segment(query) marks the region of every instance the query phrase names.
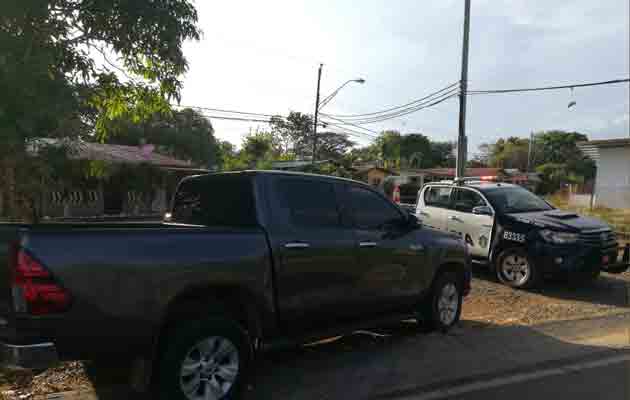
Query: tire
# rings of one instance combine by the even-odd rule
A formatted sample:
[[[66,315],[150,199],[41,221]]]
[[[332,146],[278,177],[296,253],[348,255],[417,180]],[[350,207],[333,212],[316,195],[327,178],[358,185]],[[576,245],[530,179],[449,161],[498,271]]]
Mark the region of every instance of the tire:
[[[540,280],[540,272],[536,266],[531,261],[525,249],[520,247],[512,247],[502,251],[497,258],[495,270],[498,281],[510,287],[521,289],[531,289],[537,286]]]
[[[459,320],[461,315],[463,299],[461,283],[455,272],[442,272],[435,280],[430,295],[423,304],[420,311],[422,323],[421,327],[424,332],[428,332],[437,330],[444,333],[448,332]]]
[[[238,399],[246,371],[251,359],[251,346],[247,335],[237,323],[225,318],[209,318],[181,324],[166,335],[158,365],[156,388],[159,400],[202,400],[206,390],[211,390],[215,396],[210,398],[220,400],[233,400]],[[188,368],[184,368],[184,363],[188,364]]]

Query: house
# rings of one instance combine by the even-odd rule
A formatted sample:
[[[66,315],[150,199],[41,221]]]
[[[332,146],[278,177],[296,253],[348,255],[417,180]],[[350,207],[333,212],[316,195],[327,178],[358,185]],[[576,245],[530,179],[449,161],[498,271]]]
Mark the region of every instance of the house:
[[[597,168],[592,200],[592,206],[603,206],[611,208],[630,208],[630,138],[619,139],[597,140],[578,143],[578,146],[583,153],[595,161]]]
[[[314,164],[319,166],[331,163],[331,160],[319,160],[314,162],[311,160],[287,160],[285,161],[273,161],[271,164],[271,168],[275,170],[292,171],[302,171],[310,169]]]
[[[208,170],[196,167],[188,161],[181,160],[155,152],[153,145],[134,146],[118,145],[78,141],[70,141],[64,144],[70,145],[72,150],[67,155],[72,161],[85,166],[104,169],[108,172],[88,177],[62,177],[60,182],[46,190],[40,201],[42,216],[51,218],[66,217],[99,217],[108,215],[125,216],[154,216],[163,214],[166,210],[176,186],[180,179],[189,175],[208,172]],[[61,141],[57,139],[37,139],[30,144],[28,151],[35,156],[42,146],[61,145]],[[3,199],[8,196],[0,191],[0,216],[3,215]]]
[[[379,186],[383,182],[386,177],[398,175],[397,173],[391,170],[384,168],[376,166],[367,166],[369,167],[359,168],[355,173],[354,179],[361,180],[372,186]]]

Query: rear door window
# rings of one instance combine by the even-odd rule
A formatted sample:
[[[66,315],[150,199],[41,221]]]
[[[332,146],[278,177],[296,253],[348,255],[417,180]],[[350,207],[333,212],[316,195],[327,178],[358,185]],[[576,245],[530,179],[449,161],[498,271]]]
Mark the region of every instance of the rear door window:
[[[380,196],[368,189],[355,186],[349,186],[347,192],[347,200],[353,215],[356,227],[362,229],[380,229],[389,224],[394,224],[403,220],[404,216],[398,209]]]
[[[452,188],[448,187],[432,186],[425,190],[424,195],[424,200],[425,206],[437,207],[444,208],[448,208],[450,205],[450,199]]]
[[[289,221],[292,226],[299,227],[336,227],[341,226],[341,219],[334,188],[332,184],[315,180],[297,179],[279,179],[276,183],[276,188],[279,202],[278,207],[289,210]]]
[[[180,184],[174,198],[171,218],[171,222],[209,226],[235,226],[239,227],[256,226],[257,222],[253,192],[253,183],[248,176],[228,175],[214,175],[198,177],[185,180]]]

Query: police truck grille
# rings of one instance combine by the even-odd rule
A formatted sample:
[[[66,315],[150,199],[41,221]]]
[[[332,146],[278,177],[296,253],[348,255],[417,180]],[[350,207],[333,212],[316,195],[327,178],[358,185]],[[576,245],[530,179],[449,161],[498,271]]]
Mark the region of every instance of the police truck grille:
[[[592,231],[584,231],[580,233],[579,238],[581,242],[587,245],[605,248],[611,248],[617,246],[616,237],[615,233],[610,230],[596,230]]]

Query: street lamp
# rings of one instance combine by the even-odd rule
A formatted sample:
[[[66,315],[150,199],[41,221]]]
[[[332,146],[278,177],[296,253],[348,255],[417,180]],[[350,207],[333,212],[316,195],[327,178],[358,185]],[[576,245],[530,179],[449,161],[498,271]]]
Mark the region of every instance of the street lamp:
[[[314,165],[316,158],[316,150],[317,132],[318,118],[319,110],[332,100],[338,93],[343,87],[352,82],[355,82],[361,84],[365,83],[365,79],[362,78],[352,79],[345,82],[341,85],[329,95],[324,98],[320,104],[320,85],[322,69],[323,65],[321,63],[318,70],[318,77],[316,99],[315,111],[314,115],[313,138],[313,148],[312,161]]]
[[[337,95],[340,90],[348,84],[352,82],[363,84],[365,83],[365,79],[361,78],[357,78],[359,79],[352,79],[345,82],[341,85],[329,95],[322,100],[321,101],[319,107],[320,110]]]

